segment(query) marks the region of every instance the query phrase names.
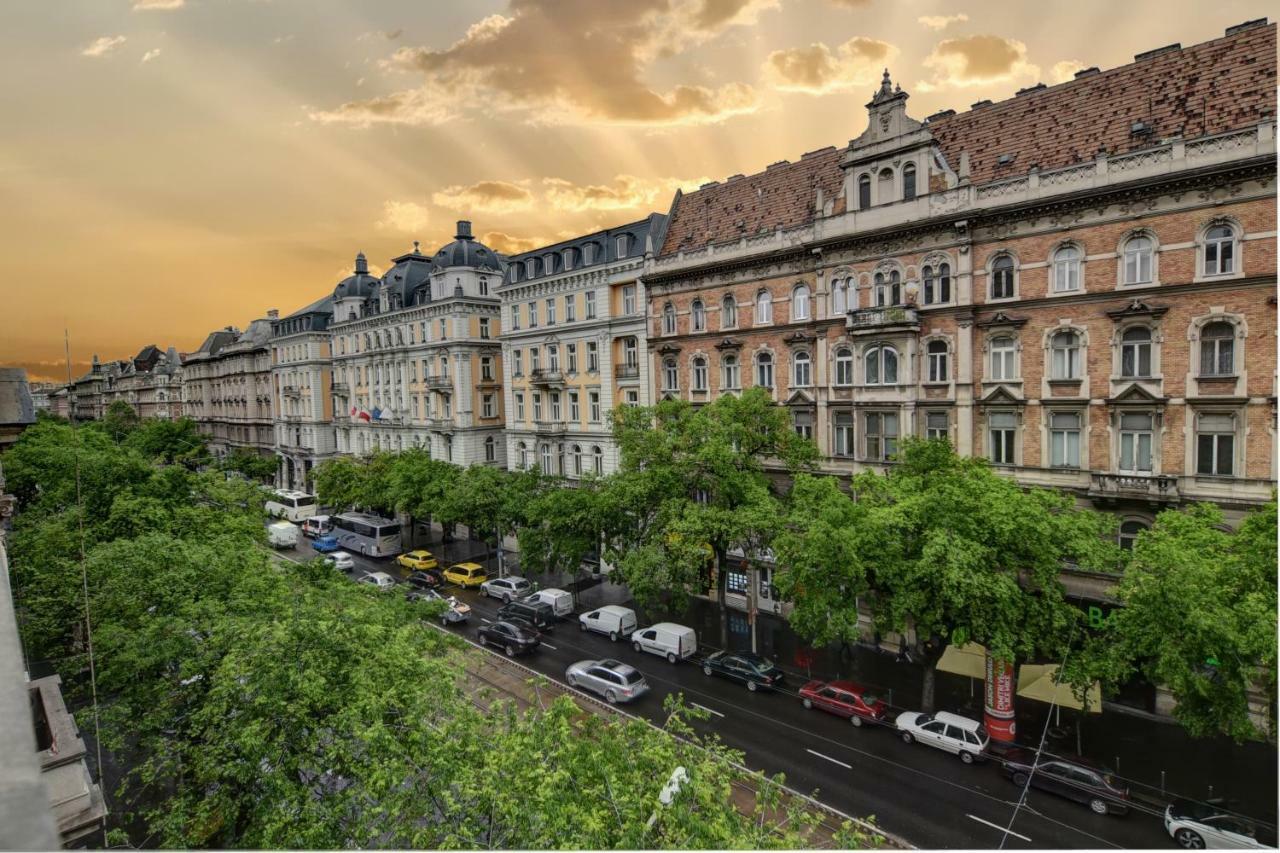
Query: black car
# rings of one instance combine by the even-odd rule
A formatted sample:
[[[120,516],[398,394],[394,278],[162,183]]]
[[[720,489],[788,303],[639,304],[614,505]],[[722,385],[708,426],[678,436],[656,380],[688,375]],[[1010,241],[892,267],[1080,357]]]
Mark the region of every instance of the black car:
[[[426,570],[414,570],[404,582],[413,589],[421,590],[437,589],[445,583],[442,574],[437,570],[430,569]]]
[[[542,602],[518,601],[513,601],[501,607],[497,613],[497,619],[502,620],[517,619],[529,624],[539,631],[546,632],[551,630],[556,620],[554,612],[550,605]]]
[[[1033,751],[1016,748],[1003,753],[1001,772],[1019,787],[1027,785],[1087,805],[1097,814],[1126,814],[1129,810],[1129,790],[1118,782],[1109,771],[1082,758],[1065,759],[1043,753],[1037,765]]]
[[[529,624],[510,621],[499,621],[482,626],[478,632],[478,638],[481,643],[497,646],[502,649],[509,657],[534,650],[540,643],[540,635]]]
[[[753,692],[763,688],[774,689],[784,681],[784,672],[767,658],[751,653],[716,652],[702,661],[702,667],[704,675],[718,674],[745,683],[748,689]]]

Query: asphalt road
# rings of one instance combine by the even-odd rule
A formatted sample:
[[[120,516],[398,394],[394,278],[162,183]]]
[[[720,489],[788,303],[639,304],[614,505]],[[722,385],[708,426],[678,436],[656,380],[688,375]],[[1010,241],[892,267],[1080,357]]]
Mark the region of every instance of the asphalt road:
[[[903,743],[892,729],[872,726],[854,727],[846,720],[801,706],[794,681],[778,692],[749,692],[744,686],[716,676],[706,677],[695,663],[671,664],[656,656],[637,652],[626,642],[612,643],[604,636],[579,631],[575,615],[545,634],[542,647],[519,661],[559,682],[568,666],[578,660],[611,657],[634,665],[645,675],[651,691],[625,709],[662,724],[664,698],[671,693],[683,694],[685,702],[709,711],[708,719],[694,725],[744,754],[746,765],[770,774],[783,772],[789,785],[851,815],[873,816],[880,826],[915,845],[928,848],[1173,848],[1159,815],[1136,811],[1126,816],[1096,815],[1085,806],[1042,792],[1030,791],[1021,809],[1016,808],[1021,791],[1001,775],[996,764],[965,766],[957,757],[925,745]],[[448,587],[447,591],[473,606],[471,620],[449,629],[475,640],[477,629],[495,616],[501,603],[481,596],[479,591]],[[353,554],[357,569],[350,574],[353,582],[369,571],[383,571],[399,579],[408,574],[391,560],[377,560]],[[279,553],[297,561],[316,555],[305,539],[297,549]]]

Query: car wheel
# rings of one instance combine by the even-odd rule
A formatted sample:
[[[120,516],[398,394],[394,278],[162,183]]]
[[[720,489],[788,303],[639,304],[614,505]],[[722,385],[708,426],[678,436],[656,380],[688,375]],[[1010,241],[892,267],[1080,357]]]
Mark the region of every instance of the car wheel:
[[[448,619],[444,617],[441,617],[441,626],[444,627],[448,627],[449,623]]]
[[[855,713],[850,718],[851,724],[855,727],[860,727],[863,725],[863,721],[861,717]]]
[[[638,653],[642,651],[642,647],[641,647],[640,643],[636,642],[633,645],[633,649]]]
[[[612,690],[606,691],[605,698],[609,704],[617,704],[617,694]]]
[[[807,710],[811,710],[813,706],[812,701],[808,698],[803,698],[802,703],[803,707]]]
[[[1089,807],[1095,814],[1104,815],[1108,814],[1109,809],[1105,800],[1094,797],[1089,803]]]
[[[1205,844],[1203,838],[1196,832],[1187,828],[1182,828],[1177,830],[1174,837],[1177,842],[1182,848],[1189,849],[1205,849]]]
[[[747,681],[747,687],[750,692],[755,692],[758,690],[758,686],[756,682],[752,681]]]
[[[910,744],[914,742],[914,736],[909,732],[902,732],[901,737],[902,741],[907,744]]]
[[[701,668],[705,676],[712,676],[712,670],[710,666],[705,665]]]
[[[515,657],[515,650],[513,646],[508,645],[505,647],[505,651],[508,657]]]
[[[667,659],[670,664],[675,664],[677,661],[677,656],[673,653],[667,653]]]
[[[579,622],[579,625],[580,631],[585,632],[587,629],[587,625],[583,622]]]
[[[512,601],[512,597],[510,593],[503,595],[502,600],[504,604],[508,604]]]
[[[1026,787],[1029,780],[1029,778],[1026,773],[1018,772],[1013,775],[1012,780],[1015,785],[1019,787]]]
[[[577,682],[576,677],[571,674],[566,676],[566,681],[569,686],[573,687],[577,687]]]
[[[960,760],[967,765],[974,763],[974,757],[972,753],[962,749],[959,754]]]
[[[615,631],[611,631],[609,634],[609,638],[611,642],[617,642],[618,638],[618,633]]]

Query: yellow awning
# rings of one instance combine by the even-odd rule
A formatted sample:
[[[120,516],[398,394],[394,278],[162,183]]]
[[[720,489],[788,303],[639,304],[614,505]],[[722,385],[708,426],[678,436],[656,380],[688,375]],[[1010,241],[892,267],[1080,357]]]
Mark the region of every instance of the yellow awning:
[[[987,651],[983,645],[974,642],[970,642],[959,647],[948,645],[936,667],[937,670],[984,680],[986,676],[985,660]]]
[[[1070,685],[1057,683],[1058,664],[1047,665],[1024,665],[1019,668],[1017,695],[1023,697],[1076,710],[1085,710],[1085,705],[1075,695]],[[1100,684],[1095,681],[1085,694],[1089,713],[1102,713]]]

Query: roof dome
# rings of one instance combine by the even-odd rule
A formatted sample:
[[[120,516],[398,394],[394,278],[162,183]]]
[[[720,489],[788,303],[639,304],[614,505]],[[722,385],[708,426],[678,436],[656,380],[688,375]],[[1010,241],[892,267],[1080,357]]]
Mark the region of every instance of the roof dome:
[[[353,274],[344,279],[336,286],[333,299],[337,300],[354,297],[363,299],[375,292],[380,280],[369,274],[366,256],[361,252],[356,255]]]
[[[429,285],[429,279],[434,267],[431,258],[420,253],[419,242],[414,241],[412,251],[393,259],[393,266],[383,275],[382,281],[389,286],[391,293],[399,295],[401,305],[409,305],[415,303],[414,294],[418,289]]]
[[[501,263],[496,252],[475,240],[471,232],[471,223],[465,220],[457,221],[457,231],[454,241],[441,248],[434,257],[433,261],[436,268],[457,267],[470,267],[497,271],[501,271]]]

